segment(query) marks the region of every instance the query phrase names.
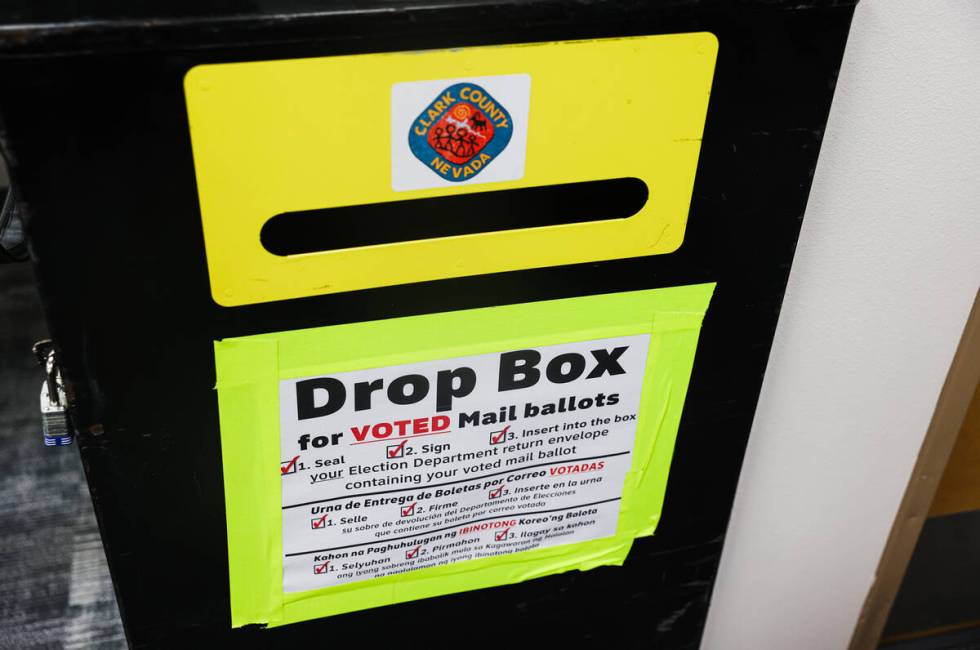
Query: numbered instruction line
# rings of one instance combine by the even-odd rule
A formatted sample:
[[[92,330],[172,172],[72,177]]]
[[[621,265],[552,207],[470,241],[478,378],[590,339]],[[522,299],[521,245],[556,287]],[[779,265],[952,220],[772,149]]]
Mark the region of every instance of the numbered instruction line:
[[[517,467],[502,471],[458,480],[435,484],[420,484],[389,490],[351,495],[346,495],[281,506],[283,510],[339,500],[381,495],[423,489],[428,489],[469,482],[541,467],[574,462],[582,462],[621,456],[631,454],[630,450],[602,455],[580,458],[570,458],[539,464]]]
[[[560,508],[527,512],[521,512],[497,515],[458,523],[440,528],[427,530],[408,535],[347,545],[300,552],[286,553],[283,557],[291,557],[336,551],[363,546],[399,541],[421,537],[483,522],[511,517],[525,517],[577,509],[609,503],[621,500],[621,496],[609,499]]]

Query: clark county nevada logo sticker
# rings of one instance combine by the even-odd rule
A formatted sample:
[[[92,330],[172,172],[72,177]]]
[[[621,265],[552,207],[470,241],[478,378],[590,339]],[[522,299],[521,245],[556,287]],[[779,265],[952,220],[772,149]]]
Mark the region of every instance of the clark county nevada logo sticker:
[[[529,75],[504,75],[450,83],[435,81],[396,84],[393,89],[393,121],[393,137],[393,141],[399,139],[408,147],[406,152],[393,145],[392,171],[394,190],[447,186],[470,181],[487,182],[518,179],[523,177],[530,82]],[[404,119],[403,111],[409,111],[410,121]]]
[[[408,135],[410,148],[417,159],[447,180],[457,182],[467,180],[477,174],[493,161],[508,145],[513,135],[513,121],[507,109],[482,87],[474,83],[458,83],[445,88],[416,118]]]

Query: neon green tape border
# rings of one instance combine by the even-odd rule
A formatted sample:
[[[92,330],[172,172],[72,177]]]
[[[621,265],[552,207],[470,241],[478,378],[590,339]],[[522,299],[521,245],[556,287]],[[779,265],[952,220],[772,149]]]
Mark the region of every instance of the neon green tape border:
[[[215,342],[215,348],[226,507],[232,622],[233,627],[256,623],[274,626],[427,597],[518,582],[560,572],[623,564],[635,537],[652,535],[660,518],[671,458],[703,317],[715,287],[713,283],[479,309],[242,337]],[[281,506],[278,382],[283,379],[604,338],[650,333],[651,337],[631,469],[626,475],[617,533],[612,537],[469,561],[305,592],[286,594],[282,591]]]

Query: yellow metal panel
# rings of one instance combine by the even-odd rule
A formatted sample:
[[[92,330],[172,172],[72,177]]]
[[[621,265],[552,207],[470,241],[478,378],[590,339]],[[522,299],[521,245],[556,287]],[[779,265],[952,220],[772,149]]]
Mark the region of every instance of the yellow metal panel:
[[[687,34],[196,66],[184,80],[212,292],[219,305],[232,306],[460,276],[668,253],[677,249],[683,240],[717,50],[717,40],[709,33]],[[261,227],[270,217],[281,213],[483,191],[537,186],[622,177],[640,177],[651,190],[647,204],[631,218],[428,239],[278,257],[266,251],[258,240]],[[392,86],[404,82],[511,74],[530,75],[530,103],[524,176],[519,180],[473,184],[397,192],[392,189],[392,139],[408,135],[390,132]]]

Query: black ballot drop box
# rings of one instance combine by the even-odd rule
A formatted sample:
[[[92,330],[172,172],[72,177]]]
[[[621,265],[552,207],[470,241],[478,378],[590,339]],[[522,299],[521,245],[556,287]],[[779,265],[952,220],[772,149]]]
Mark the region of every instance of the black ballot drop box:
[[[854,2],[472,0],[465,2],[256,2],[231,0],[147,5],[9,2],[0,12],[2,144],[52,335],[50,374],[67,405],[67,434],[77,440],[129,643],[134,648],[261,647],[340,643],[379,647],[527,646],[694,648],[699,644],[745,448],[828,114]]]

